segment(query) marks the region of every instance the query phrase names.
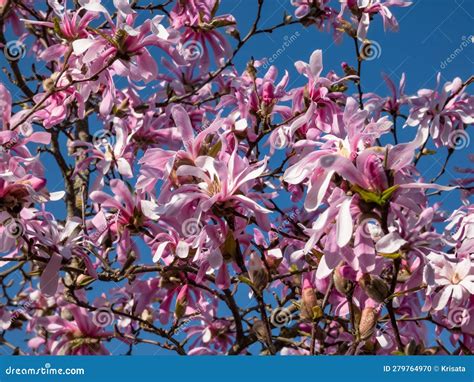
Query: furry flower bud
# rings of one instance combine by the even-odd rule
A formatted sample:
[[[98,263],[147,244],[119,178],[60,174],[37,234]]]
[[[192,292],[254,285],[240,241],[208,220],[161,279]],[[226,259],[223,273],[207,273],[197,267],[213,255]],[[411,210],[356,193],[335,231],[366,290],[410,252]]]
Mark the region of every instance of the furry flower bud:
[[[340,263],[335,269],[333,275],[334,286],[338,292],[344,295],[346,295],[352,290],[353,286],[353,282],[347,278],[345,277],[344,266],[345,268],[344,263]]]
[[[378,315],[376,309],[373,307],[367,307],[362,310],[359,325],[359,331],[361,339],[365,340],[371,337],[374,331],[375,326],[377,322]]]
[[[269,281],[269,277],[268,272],[259,256],[255,253],[250,254],[250,260],[248,269],[249,271],[249,276],[252,283],[254,287],[258,292],[262,292],[267,285]]]
[[[313,320],[321,317],[322,312],[320,306],[319,308],[317,297],[315,292],[309,281],[306,278],[303,282],[302,298],[301,305],[301,318],[308,320]]]
[[[265,324],[262,320],[255,319],[257,320],[254,320],[253,324],[251,328],[252,332],[255,334],[259,341],[266,342],[267,340],[267,336]]]
[[[188,286],[187,284],[183,286],[178,294],[176,301],[175,308],[175,315],[176,319],[177,319],[181,318],[184,314],[185,313],[188,302]]]
[[[362,289],[364,290],[368,297],[372,298],[375,302],[383,303],[390,293],[389,288],[387,284],[384,280],[377,276],[368,274],[364,274],[364,276],[360,279],[359,283]]]

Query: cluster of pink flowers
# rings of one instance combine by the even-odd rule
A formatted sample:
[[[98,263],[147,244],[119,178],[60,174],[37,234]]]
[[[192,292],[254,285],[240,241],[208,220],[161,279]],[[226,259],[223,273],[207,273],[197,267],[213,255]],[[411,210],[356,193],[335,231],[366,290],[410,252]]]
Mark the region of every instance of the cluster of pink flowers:
[[[469,139],[468,126],[474,123],[474,97],[467,92],[472,80],[456,78],[434,90],[421,89],[413,96],[406,94],[404,74],[397,89],[392,79],[385,77],[390,96],[361,92],[359,71],[342,62],[342,70],[326,71],[322,51],[316,48],[309,59],[295,62],[296,71],[305,84],[293,88],[287,71],[281,76],[274,65],[263,72],[261,57],[252,58],[242,73],[232,63],[241,48],[252,36],[292,24],[332,31],[336,41],[347,38],[366,45],[371,22],[381,17],[386,30],[399,28],[391,7],[409,7],[410,2],[398,0],[341,0],[337,9],[327,0],[290,0],[295,12],[273,28],[261,28],[259,22],[265,1],[259,1],[256,19],[247,35],[241,34],[234,16],[220,14],[219,0],[172,1],[154,8],[126,0],[114,0],[110,10],[99,0],[79,0],[76,8],[69,2],[50,0],[42,7],[27,1],[0,2],[3,38],[11,24],[20,41],[31,41],[36,65],[43,64],[36,88],[20,73],[17,60],[9,59],[13,84],[0,84],[0,227],[1,277],[0,324],[6,345],[20,334],[29,341],[10,345],[15,351],[28,354],[109,354],[145,344],[182,354],[467,354],[474,352],[474,207],[470,202],[472,178],[426,180],[419,164],[425,155],[438,155],[425,148],[430,141],[438,148],[458,149],[460,139]],[[462,191],[462,203],[453,212],[431,199],[433,195],[456,195]],[[415,138],[400,143],[398,118]],[[472,174],[472,169],[460,164],[459,174]]]

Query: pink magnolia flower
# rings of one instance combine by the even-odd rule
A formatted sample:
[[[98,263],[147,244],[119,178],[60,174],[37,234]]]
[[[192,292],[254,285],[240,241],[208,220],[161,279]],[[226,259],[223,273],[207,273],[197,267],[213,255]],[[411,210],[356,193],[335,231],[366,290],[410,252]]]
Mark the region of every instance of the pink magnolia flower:
[[[428,311],[431,308],[436,311],[444,309],[447,306],[453,307],[458,306],[470,296],[474,294],[474,267],[472,261],[469,257],[463,257],[456,259],[449,255],[432,253],[428,256],[432,263],[429,266],[427,278],[428,285],[427,294],[431,295],[432,301],[431,306],[431,299],[427,300],[423,309]]]
[[[380,14],[382,18],[384,27],[385,30],[390,29],[394,31],[398,31],[398,23],[395,17],[389,8],[393,6],[405,7],[410,6],[413,2],[398,0],[342,0],[341,15],[347,7],[350,9],[353,14],[358,17],[358,22],[357,37],[362,40],[366,39],[367,34],[369,27],[371,18],[375,14]]]
[[[85,151],[76,151],[75,156],[84,156],[83,160],[78,161],[73,176],[78,176],[77,174],[89,167],[92,162],[96,164],[94,165],[102,172],[102,176],[98,176],[91,188],[91,192],[97,190],[104,185],[104,176],[117,169],[119,174],[127,178],[133,178],[131,163],[133,158],[129,149],[131,137],[128,133],[127,128],[123,126],[120,120],[114,118],[113,123],[113,129],[115,133],[115,137],[105,131],[100,132],[93,143],[78,141],[72,143],[70,147],[85,147]]]
[[[219,107],[234,106],[239,113],[241,118],[249,118],[253,120],[258,117],[266,121],[270,121],[272,116],[280,114],[290,117],[291,111],[289,107],[280,105],[281,101],[289,98],[285,89],[288,84],[289,78],[287,71],[280,81],[276,82],[278,74],[276,67],[271,66],[262,78],[255,78],[251,71],[247,69],[241,76],[237,77],[229,75],[229,83],[222,84],[222,88],[231,88],[231,94],[222,97]],[[237,122],[235,127],[241,134],[245,134],[251,138],[255,135],[252,131],[246,128],[246,124],[243,126],[237,126]],[[262,67],[262,61],[255,62],[255,67]]]
[[[91,21],[97,17],[97,13],[88,11],[86,11],[81,17],[78,12],[62,11],[57,10],[56,15],[60,18],[57,22],[58,29],[55,26],[55,22],[31,20],[22,20],[27,24],[43,26],[49,28],[55,32],[58,38],[65,40],[59,43],[51,45],[47,48],[43,50],[39,56],[40,59],[47,61],[57,60],[65,55],[69,48],[67,43],[75,40],[76,39],[85,38],[88,36],[87,27]]]
[[[330,73],[326,78],[321,76],[323,67],[321,50],[315,50],[311,55],[309,63],[298,61],[294,64],[298,72],[308,78],[308,84],[304,87],[296,89],[293,93],[294,112],[299,112],[295,118],[290,118],[291,122],[274,131],[270,138],[270,142],[275,146],[275,140],[283,140],[287,143],[293,140],[295,136],[302,134],[307,140],[302,147],[309,146],[321,137],[322,133],[331,133],[338,137],[357,134],[356,138],[365,137],[371,134],[374,140],[378,137],[373,130],[373,126],[369,125],[365,131],[357,131],[368,116],[367,111],[360,111],[354,99],[350,97],[346,100],[342,93],[329,90],[349,79],[357,79],[357,76],[351,75],[341,78]],[[340,108],[336,102],[340,103],[346,101],[346,106],[342,119],[340,115]],[[385,121],[380,119],[380,133],[383,133]],[[307,97],[311,100],[308,107]]]
[[[176,29],[182,28],[186,28],[181,34],[181,42],[178,49],[185,60],[191,65],[199,67],[199,73],[203,74],[208,70],[210,63],[210,58],[214,56],[215,61],[218,65],[222,65],[226,59],[230,57],[232,52],[232,48],[227,40],[217,29],[221,27],[231,27],[236,23],[234,17],[230,15],[215,16],[219,4],[217,0],[206,0],[200,1],[192,0],[185,2],[177,2],[171,13],[172,26]],[[207,47],[210,46],[211,50]]]
[[[40,279],[41,292],[47,295],[54,295],[57,289],[60,276],[59,271],[62,265],[63,259],[68,260],[74,255],[79,257],[85,262],[88,273],[94,277],[98,276],[88,257],[85,253],[81,241],[81,221],[77,218],[70,218],[63,226],[56,221],[50,218],[50,220],[43,221],[39,220],[33,220],[29,222],[29,228],[33,237],[37,237],[38,253],[40,256],[47,259],[47,264],[43,270]]]
[[[86,309],[73,305],[69,305],[63,309],[63,313],[70,318],[68,319],[56,316],[40,317],[35,319],[35,324],[44,327],[51,336],[47,337],[40,336],[33,338],[29,341],[29,347],[36,349],[43,345],[46,347],[46,353],[54,355],[106,355],[110,353],[104,346],[103,341],[109,339],[114,333],[107,332],[101,327],[94,323],[92,316]]]
[[[405,95],[405,74],[403,73],[400,79],[398,90],[393,82],[387,75],[383,74],[383,78],[389,89],[390,93],[391,93],[389,97],[381,97],[373,93],[367,93],[363,96],[368,99],[367,100],[364,107],[372,112],[375,116],[380,117],[381,112],[385,111],[395,116],[399,114],[401,106],[407,103],[407,98]]]
[[[249,211],[254,215],[257,222],[263,229],[270,229],[267,215],[271,211],[257,204],[253,198],[261,198],[261,194],[249,192],[250,186],[265,170],[267,163],[263,160],[251,166],[247,160],[238,156],[235,149],[226,162],[221,161],[209,156],[201,156],[195,159],[195,166],[187,165],[181,165],[176,172],[177,177],[193,177],[199,182],[185,183],[177,189],[165,210],[169,208],[176,209],[178,205],[182,208],[191,208],[193,203],[197,205],[196,212],[198,216],[202,213],[209,211],[214,205],[218,208],[241,207],[244,212]]]
[[[397,218],[398,227],[392,226],[389,227],[389,232],[378,239],[376,244],[376,248],[378,252],[386,254],[395,253],[403,247],[406,252],[414,251],[418,256],[420,252],[425,255],[429,254],[430,249],[438,248],[442,248],[441,239],[441,235],[437,233],[432,224],[436,217],[436,212],[435,208],[425,208],[418,215],[412,212],[404,214],[402,212],[403,205],[397,205],[397,200],[395,200],[391,208]]]
[[[34,97],[35,102],[39,103],[44,99],[55,83],[58,88],[62,88],[63,90],[55,92],[44,101],[44,106],[34,113],[33,119],[38,119],[42,121],[44,127],[48,129],[63,122],[70,114],[72,104],[77,104],[77,113],[81,119],[84,117],[85,109],[85,101],[80,92],[73,86],[69,86],[71,82],[67,76],[56,71],[50,78],[43,83],[43,85],[45,92],[36,94]]]
[[[152,190],[158,179],[164,179],[169,178],[164,190],[176,182],[176,170],[182,164],[192,164],[201,155],[206,154],[220,144],[212,145],[205,141],[214,135],[224,124],[224,126],[229,122],[218,117],[206,128],[196,134],[188,112],[181,105],[174,105],[171,110],[171,115],[174,121],[176,131],[180,134],[183,147],[181,150],[166,150],[162,148],[149,148],[139,162],[142,166],[140,171],[140,175],[137,181],[137,187],[148,191]],[[168,194],[163,191],[163,196]]]
[[[158,35],[151,33],[152,29],[152,20],[146,20],[141,26],[136,29],[132,27],[135,17],[129,14],[121,25],[122,17],[118,18],[117,25],[111,24],[111,31],[109,35],[76,39],[73,43],[74,54],[81,57],[83,63],[91,66],[91,74],[97,73],[109,64],[117,74],[130,77],[131,80],[149,82],[157,77],[158,70],[157,65],[147,48],[153,46],[160,48],[171,55],[176,62],[181,63],[182,61],[176,53],[176,49],[171,45],[173,38],[168,32]]]
[[[305,208],[310,211],[317,209],[324,197],[330,181],[337,168],[353,169],[351,160],[355,158],[358,152],[362,150],[384,131],[392,125],[387,120],[381,120],[379,124],[370,124],[366,126],[365,132],[363,127],[367,112],[358,110],[355,100],[348,98],[343,118],[344,124],[341,129],[347,130],[347,136],[343,139],[330,135],[323,137],[328,142],[319,149],[306,154],[300,161],[294,164],[285,171],[284,177],[285,181],[291,184],[298,184],[308,177],[310,186],[305,204]],[[381,161],[373,160],[379,156],[373,151],[367,150],[364,155],[359,155],[357,162],[357,167],[366,165],[371,167],[372,176],[378,174],[378,179],[371,180],[365,179],[364,171],[357,173],[350,171],[345,173],[350,178],[352,182],[358,183],[363,187],[381,190],[388,185],[384,179],[385,175],[380,171]],[[377,181],[378,184],[369,184]],[[335,164],[340,163],[341,167]]]
[[[234,326],[232,322],[224,319],[217,319],[217,310],[215,305],[206,301],[204,301],[197,312],[198,316],[195,318],[188,319],[194,324],[191,324],[184,329],[188,338],[192,338],[197,335],[197,338],[192,340],[191,345],[192,348],[204,348],[210,351],[213,347],[218,353],[226,353],[233,343],[234,337]],[[191,310],[190,314],[193,314]],[[195,321],[200,321],[196,323]]]
[[[294,14],[299,19],[303,19],[303,24],[305,26],[314,24],[318,29],[323,30],[326,26],[328,29],[331,24],[336,27],[337,23],[335,19],[337,15],[337,11],[334,9],[328,6],[329,0],[291,0],[291,5],[296,7]],[[335,39],[339,39],[339,31],[335,27],[334,30]]]
[[[329,2],[328,0],[319,0],[315,2],[311,0],[291,0],[291,4],[296,7],[295,13],[296,17],[301,18],[306,16],[310,13],[313,8],[317,9],[321,9],[325,4]]]
[[[448,244],[456,248],[457,252],[461,254],[469,254],[474,252],[474,205],[467,205],[455,210],[447,220],[449,223],[445,228]]]
[[[110,187],[115,196],[111,196],[103,191],[93,191],[90,196],[91,200],[98,204],[105,209],[112,209],[116,218],[109,227],[115,234],[120,236],[124,233],[136,234],[140,232],[146,232],[147,228],[153,230],[153,225],[150,219],[156,219],[157,217],[150,203],[141,197],[141,193],[132,193],[130,189],[125,182],[114,178],[110,183]],[[102,226],[103,215],[98,215],[91,221],[98,227]]]
[[[467,95],[464,90],[461,78],[455,78],[452,82],[448,82],[439,90],[433,90],[423,89],[418,91],[416,96],[408,98],[411,106],[409,116],[406,122],[407,126],[416,126],[429,132],[435,143],[438,147],[444,145],[453,148],[456,143],[452,135],[453,131],[458,130],[464,130],[465,125],[474,123],[474,97]],[[440,85],[440,74],[438,74],[437,81],[437,89]]]

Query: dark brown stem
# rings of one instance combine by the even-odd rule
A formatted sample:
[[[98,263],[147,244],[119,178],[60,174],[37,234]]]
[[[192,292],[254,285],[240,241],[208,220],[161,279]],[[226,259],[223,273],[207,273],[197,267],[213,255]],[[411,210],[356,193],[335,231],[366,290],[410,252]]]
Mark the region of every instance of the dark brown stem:
[[[391,324],[394,331],[396,343],[399,351],[402,352],[404,351],[404,346],[401,339],[395,313],[393,306],[393,299],[389,299],[386,304],[387,309],[389,314]],[[390,296],[394,293],[396,286],[398,275],[399,270],[401,261],[399,257],[393,261],[393,271],[390,289]]]

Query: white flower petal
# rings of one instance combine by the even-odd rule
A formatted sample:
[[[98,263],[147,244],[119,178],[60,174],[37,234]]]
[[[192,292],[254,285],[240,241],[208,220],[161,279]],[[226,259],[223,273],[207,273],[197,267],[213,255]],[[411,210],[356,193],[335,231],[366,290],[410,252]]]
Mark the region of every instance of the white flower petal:
[[[386,235],[377,241],[376,246],[376,251],[381,253],[388,254],[394,253],[398,251],[403,245],[408,242],[402,238],[399,233],[394,231]]]
[[[184,241],[179,241],[177,246],[176,249],[176,255],[180,258],[185,258],[188,256],[189,252],[189,244]]]
[[[336,227],[336,231],[337,245],[341,248],[348,244],[351,239],[353,231],[353,223],[351,214],[350,210],[352,198],[348,198],[341,204],[339,213],[337,219]]]

